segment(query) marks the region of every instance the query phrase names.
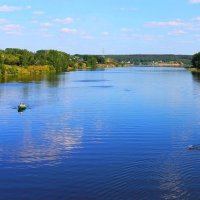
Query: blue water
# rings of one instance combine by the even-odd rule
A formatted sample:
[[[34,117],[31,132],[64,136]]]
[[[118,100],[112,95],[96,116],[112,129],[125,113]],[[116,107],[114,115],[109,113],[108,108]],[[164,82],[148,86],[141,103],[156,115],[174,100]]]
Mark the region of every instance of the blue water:
[[[52,76],[30,81],[5,81],[0,84],[0,200],[7,200],[63,200],[67,199],[74,200],[123,200],[192,199],[196,200],[200,198],[200,151],[187,151],[187,146],[191,144],[200,144],[200,78],[181,68],[160,68],[132,67],[124,68],[107,69],[102,71],[89,71],[73,72]],[[17,113],[17,106],[21,102],[25,102],[29,108],[23,113]]]

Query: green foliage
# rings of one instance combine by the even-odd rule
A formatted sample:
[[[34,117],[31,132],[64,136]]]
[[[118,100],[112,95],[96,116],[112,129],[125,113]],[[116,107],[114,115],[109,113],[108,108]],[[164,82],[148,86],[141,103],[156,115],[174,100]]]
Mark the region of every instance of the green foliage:
[[[171,62],[182,63],[186,65],[190,65],[192,60],[193,66],[200,68],[200,53],[194,55],[192,59],[192,56],[182,55],[109,55],[105,56],[95,55],[76,55],[72,56],[64,52],[59,51],[55,50],[40,50],[36,52],[32,52],[25,49],[13,48],[8,48],[4,50],[0,50],[0,76],[23,74],[31,75],[37,74],[61,72],[83,69],[95,69],[98,67],[106,67],[122,65],[128,63],[137,65],[146,64],[151,64],[155,62]]]
[[[89,66],[92,68],[96,67],[96,59],[92,58],[86,60],[88,61],[83,61],[81,57],[76,56],[72,56],[64,52],[53,50],[40,50],[35,53],[32,52],[25,49],[12,48],[8,48],[4,50],[0,50],[0,76],[8,74],[14,75],[15,74],[34,74],[62,72],[68,71],[72,70],[85,69]]]
[[[94,63],[94,58],[96,60],[96,64],[105,64],[105,58],[103,56],[95,55],[78,55],[77,53],[76,57],[77,56],[83,60],[85,62],[89,62],[87,61],[91,62],[92,59],[93,61]]]
[[[192,58],[192,64],[194,68],[200,68],[200,52],[198,53],[196,53]]]
[[[58,72],[67,71],[67,66],[69,65],[70,61],[70,56],[66,53],[54,50],[41,50],[36,52],[35,57],[36,64],[43,65],[50,65],[54,67],[57,73]]]
[[[180,63],[186,65],[191,65],[191,62],[192,56],[188,55],[154,55],[146,54],[148,55],[142,54],[136,54],[134,55],[107,55],[106,58],[111,58],[117,62],[122,63],[130,63],[136,65],[147,65],[158,62],[163,63],[161,62],[168,63]]]
[[[4,50],[5,54],[5,64],[12,65],[17,65],[25,67],[29,65],[32,65],[34,61],[34,53],[33,53],[29,51],[24,49],[12,48],[8,48]]]
[[[96,58],[92,56],[88,56],[87,60],[86,63],[87,61],[87,66],[92,69],[96,69],[97,67],[97,59]]]

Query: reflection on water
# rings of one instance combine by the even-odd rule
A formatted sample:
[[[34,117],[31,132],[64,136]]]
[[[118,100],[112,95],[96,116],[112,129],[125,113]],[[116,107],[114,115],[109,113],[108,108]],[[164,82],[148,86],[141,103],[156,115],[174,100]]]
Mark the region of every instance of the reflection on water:
[[[37,162],[40,166],[40,162],[51,165],[53,164],[57,164],[61,161],[60,160],[59,156],[62,156],[63,151],[66,158],[68,153],[69,155],[73,149],[76,148],[80,147],[82,134],[82,130],[75,130],[65,129],[63,130],[50,130],[46,132],[41,134],[41,141],[38,141],[29,133],[28,132],[24,134],[23,143],[21,148],[19,152],[19,160],[16,162],[32,163],[33,167],[34,165],[35,167]],[[50,163],[48,162],[51,161]]]
[[[106,85],[104,86],[91,86],[89,87],[96,88],[112,88],[114,86]]]
[[[109,80],[104,80],[99,79],[95,80],[77,80],[73,82],[77,82],[88,83],[95,83],[102,82],[106,82]]]
[[[60,81],[59,79],[59,75],[53,74],[46,75],[42,74],[37,74],[39,75],[31,75],[15,76],[11,76],[1,77],[0,79],[0,83],[20,83],[18,82],[25,83],[40,83],[41,81],[45,81],[50,85],[48,86],[57,87]]]
[[[199,151],[188,151],[186,146],[197,143],[200,139],[200,117],[199,113],[200,107],[200,86],[199,77],[183,69],[175,68],[153,68],[135,67],[129,68],[106,69],[102,71],[84,71],[38,77],[1,80],[0,89],[0,199],[49,199],[89,199],[105,200],[116,199],[155,199],[198,199],[199,195],[200,163]],[[24,102],[32,109],[28,109],[22,114],[18,114],[16,109],[19,102]]]
[[[199,82],[200,82],[200,73],[193,73],[195,72],[191,73],[193,77],[193,79]]]

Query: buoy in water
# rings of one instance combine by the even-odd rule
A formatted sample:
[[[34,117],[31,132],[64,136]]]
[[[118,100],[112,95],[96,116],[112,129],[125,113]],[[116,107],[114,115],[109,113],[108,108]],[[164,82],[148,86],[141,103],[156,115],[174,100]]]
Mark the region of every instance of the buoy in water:
[[[18,106],[18,112],[24,112],[25,111],[27,107],[26,104],[22,103],[21,102]]]

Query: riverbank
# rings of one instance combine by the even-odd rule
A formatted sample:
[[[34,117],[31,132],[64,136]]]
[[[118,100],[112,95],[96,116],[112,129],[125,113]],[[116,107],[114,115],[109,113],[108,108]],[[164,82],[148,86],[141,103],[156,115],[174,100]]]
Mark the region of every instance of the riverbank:
[[[200,73],[200,69],[195,68],[191,67],[187,68],[187,70],[191,71],[193,73]]]
[[[24,67],[17,66],[5,65],[1,66],[1,70],[0,77],[10,77],[21,76],[19,77],[26,76],[24,77],[31,76],[39,76],[47,74],[54,74],[63,72],[67,72],[83,70],[87,70],[104,69],[108,68],[125,67],[137,67],[141,65],[126,64],[118,63],[107,63],[105,64],[97,64],[96,67],[89,67],[85,65],[84,67],[77,65],[77,67],[68,67],[66,70],[59,72],[56,71],[55,68],[49,65],[35,65]],[[174,65],[164,64],[162,65],[142,65],[140,66],[159,67],[185,67],[181,65]],[[189,68],[190,71],[195,72],[200,72],[200,71],[194,68]]]

